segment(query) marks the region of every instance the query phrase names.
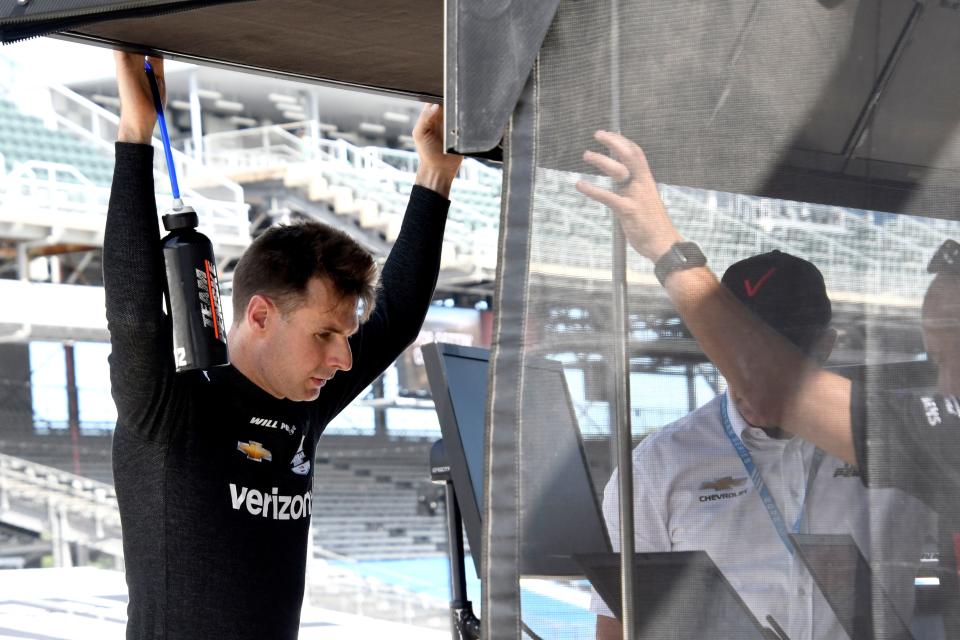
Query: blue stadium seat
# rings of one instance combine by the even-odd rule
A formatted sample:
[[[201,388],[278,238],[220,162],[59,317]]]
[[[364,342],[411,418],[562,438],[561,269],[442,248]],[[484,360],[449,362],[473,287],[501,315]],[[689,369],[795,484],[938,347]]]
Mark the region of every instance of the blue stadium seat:
[[[34,160],[48,162],[56,162],[74,166],[79,172],[96,184],[109,185],[112,177],[113,161],[112,157],[94,145],[65,132],[46,128],[40,118],[23,113],[10,100],[0,99],[0,151],[5,157],[8,171],[18,163]]]

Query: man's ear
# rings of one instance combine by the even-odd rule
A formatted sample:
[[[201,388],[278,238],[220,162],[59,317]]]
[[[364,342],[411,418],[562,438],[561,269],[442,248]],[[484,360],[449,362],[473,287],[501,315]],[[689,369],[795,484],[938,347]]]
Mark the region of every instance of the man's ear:
[[[246,321],[250,326],[252,330],[256,332],[265,330],[270,316],[275,307],[272,302],[266,297],[259,294],[254,294],[250,299],[247,306],[245,316]]]
[[[829,358],[838,340],[838,331],[832,327],[827,327],[821,334],[813,346],[810,356],[820,363],[825,363]]]

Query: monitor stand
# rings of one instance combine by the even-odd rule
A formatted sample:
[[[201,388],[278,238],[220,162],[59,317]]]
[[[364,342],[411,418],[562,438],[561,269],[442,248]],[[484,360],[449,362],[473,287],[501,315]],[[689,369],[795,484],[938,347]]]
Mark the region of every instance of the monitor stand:
[[[468,600],[465,576],[465,556],[461,513],[455,492],[449,465],[441,438],[433,444],[430,454],[431,481],[436,484],[443,484],[445,488],[445,500],[448,540],[448,558],[450,571],[452,596],[450,607],[453,640],[479,640],[481,636],[481,623],[472,611],[472,603]],[[522,621],[520,626],[531,640],[543,640]]]
[[[431,448],[430,459],[431,482],[444,485],[448,541],[448,556],[451,580],[451,595],[450,607],[452,630],[454,640],[479,640],[481,633],[480,620],[474,615],[471,602],[467,598],[465,575],[465,556],[461,515],[452,480],[442,440],[438,440]]]

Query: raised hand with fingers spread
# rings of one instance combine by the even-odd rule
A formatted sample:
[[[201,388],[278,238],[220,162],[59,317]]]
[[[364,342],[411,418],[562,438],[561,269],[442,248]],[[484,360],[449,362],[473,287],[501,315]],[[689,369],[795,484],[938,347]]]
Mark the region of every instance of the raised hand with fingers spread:
[[[654,261],[667,252],[673,244],[684,239],[668,217],[644,153],[638,145],[619,134],[600,130],[593,137],[609,149],[610,156],[588,150],[583,155],[584,160],[614,180],[619,186],[615,189],[605,189],[584,180],[578,181],[577,189],[589,197],[611,208],[617,216],[630,243],[640,254]]]

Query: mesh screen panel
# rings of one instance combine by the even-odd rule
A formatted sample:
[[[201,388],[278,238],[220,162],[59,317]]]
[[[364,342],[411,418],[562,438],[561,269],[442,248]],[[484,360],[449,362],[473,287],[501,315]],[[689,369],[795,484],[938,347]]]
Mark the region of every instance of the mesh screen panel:
[[[956,178],[960,169],[957,90],[948,67],[960,62],[956,9],[899,2],[567,2],[562,3],[508,130],[488,432],[483,587],[484,637],[656,638],[947,638],[960,637],[955,549],[960,491],[960,326],[960,262],[940,261],[936,278],[926,267],[948,239],[960,239]],[[753,315],[740,327],[710,316],[715,295],[678,311],[677,303],[699,295],[661,287],[652,261],[627,246],[625,273],[618,270],[613,212],[577,189],[578,180],[613,190],[615,184],[582,159],[585,150],[606,151],[593,137],[596,130],[619,131],[644,149],[668,215],[683,238],[698,244],[717,278],[736,262],[776,250],[814,264],[822,275],[833,312],[829,326],[818,326],[806,360],[767,361],[787,342],[764,327],[752,339]],[[748,304],[770,295],[770,324],[813,303],[805,284],[779,278],[789,267],[775,266],[733,277],[734,293]],[[632,451],[633,504],[620,505],[617,403],[630,403],[619,441]],[[634,513],[632,579],[620,593],[620,514]],[[724,341],[724,330],[744,354],[713,362],[702,345]],[[823,435],[791,436],[811,426],[840,424],[839,437],[818,448]],[[740,387],[730,388],[723,372],[745,371]],[[756,389],[788,389],[774,398],[758,397]],[[767,406],[777,407],[784,424],[769,422]],[[619,307],[615,288],[626,281],[626,301]],[[779,536],[772,511],[780,514],[787,531]],[[619,351],[629,365],[616,367]]]

